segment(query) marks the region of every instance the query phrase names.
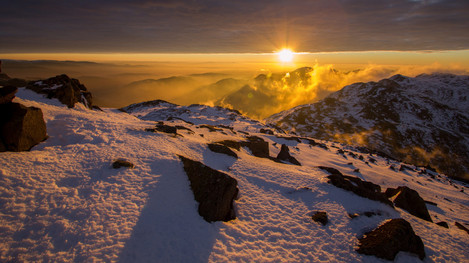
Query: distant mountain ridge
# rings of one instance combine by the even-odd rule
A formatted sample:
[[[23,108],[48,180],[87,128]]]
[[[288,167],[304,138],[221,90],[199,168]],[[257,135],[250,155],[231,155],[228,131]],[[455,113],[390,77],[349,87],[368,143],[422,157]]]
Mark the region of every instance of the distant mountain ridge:
[[[314,104],[302,105],[268,117],[267,122],[278,125],[282,128],[292,130],[299,134],[324,139],[363,146],[382,152],[394,158],[419,165],[429,165],[450,176],[469,180],[469,77],[449,74],[423,74],[413,78],[399,75],[378,82],[358,83],[349,85]]]

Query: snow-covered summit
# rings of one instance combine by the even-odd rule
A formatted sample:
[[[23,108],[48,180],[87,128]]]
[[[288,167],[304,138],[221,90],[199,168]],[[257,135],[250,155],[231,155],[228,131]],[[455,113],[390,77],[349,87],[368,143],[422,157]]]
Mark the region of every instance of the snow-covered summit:
[[[366,147],[383,152],[395,158],[420,165],[430,165],[451,176],[469,178],[469,76],[460,76],[448,74],[423,74],[414,78],[397,75],[377,82],[357,83],[345,87],[314,104],[302,105],[274,115],[268,118],[269,123],[276,124],[285,129],[294,131],[300,134],[328,140],[333,140]]]

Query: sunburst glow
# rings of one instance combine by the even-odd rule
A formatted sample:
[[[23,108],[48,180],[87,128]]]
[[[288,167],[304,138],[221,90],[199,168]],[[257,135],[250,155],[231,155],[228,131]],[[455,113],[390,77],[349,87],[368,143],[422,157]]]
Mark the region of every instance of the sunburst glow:
[[[280,61],[285,63],[290,62],[292,62],[294,56],[294,52],[292,50],[288,49],[283,49],[278,52],[278,57]]]

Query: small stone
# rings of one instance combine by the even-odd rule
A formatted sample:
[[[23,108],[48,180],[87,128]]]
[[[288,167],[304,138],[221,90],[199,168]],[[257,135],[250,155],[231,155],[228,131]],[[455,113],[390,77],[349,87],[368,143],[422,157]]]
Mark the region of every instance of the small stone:
[[[326,225],[328,222],[328,220],[327,213],[323,211],[316,211],[312,217],[312,219],[313,221],[321,223],[322,225]]]
[[[114,169],[118,169],[122,167],[133,168],[134,168],[134,164],[124,159],[118,159],[113,162],[112,166]]]
[[[449,228],[449,224],[448,226],[447,222],[442,221],[435,224],[437,224],[437,225],[447,228]]]

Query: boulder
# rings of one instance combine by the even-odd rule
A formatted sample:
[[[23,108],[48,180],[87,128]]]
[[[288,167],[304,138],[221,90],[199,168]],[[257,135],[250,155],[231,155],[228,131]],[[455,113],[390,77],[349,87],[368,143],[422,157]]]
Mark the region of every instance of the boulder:
[[[442,221],[435,224],[437,224],[437,225],[447,228],[449,228],[449,226],[447,222]]]
[[[385,194],[381,192],[381,186],[377,185],[370,182],[364,181],[359,178],[345,175],[344,176],[341,172],[334,168],[328,167],[324,167],[320,166],[319,168],[327,171],[331,174],[328,177],[330,183],[335,186],[354,193],[360,196],[373,200],[378,201],[393,207],[392,201],[388,200]]]
[[[4,104],[12,102],[18,89],[16,87],[12,86],[6,86],[2,88],[0,88],[0,104]]]
[[[407,211],[411,214],[425,220],[432,222],[432,220],[428,211],[424,200],[419,196],[418,192],[405,186],[402,186],[394,189],[392,188],[387,188],[385,193],[387,197],[391,199],[396,207],[399,207]]]
[[[420,237],[415,234],[410,223],[403,219],[392,219],[368,233],[365,234],[361,239],[360,237],[357,252],[362,254],[378,256],[377,257],[393,261],[398,252],[402,251],[416,254],[420,259],[424,259],[425,257],[424,245]]]
[[[92,109],[92,97],[91,93],[87,91],[86,87],[82,84],[76,79],[71,78],[66,75],[60,75],[55,77],[44,80],[39,81],[35,81],[29,82],[26,88],[34,91],[41,94],[45,94],[49,98],[56,98],[62,103],[66,105],[70,108],[74,107],[75,103],[83,103],[87,108]]]
[[[455,222],[455,226],[461,230],[462,230],[469,234],[469,229],[465,227],[465,226],[458,222]]]
[[[327,213],[323,211],[316,211],[312,216],[312,220],[316,222],[323,224],[321,225],[325,225],[329,222],[328,221]]]
[[[290,155],[288,146],[287,146],[284,144],[282,144],[281,149],[279,153],[276,158],[279,160],[287,161],[293,164],[302,166],[301,165],[297,159]]]
[[[262,128],[258,131],[261,133],[272,135],[275,133],[273,131],[269,129]]]
[[[219,144],[235,149],[239,151],[241,147],[241,143],[237,141],[231,140],[222,140],[224,141],[219,141],[215,143]]]
[[[122,167],[130,168],[134,168],[135,166],[134,164],[124,159],[120,158],[118,159],[117,159],[113,162],[112,166],[114,169],[118,169]]]
[[[237,154],[229,148],[227,146],[220,144],[214,143],[210,143],[209,145],[208,143],[208,148],[212,151],[218,153],[225,154],[233,157],[238,158]]]
[[[29,150],[34,146],[47,138],[47,133],[46,126],[41,109],[34,107],[27,107],[18,103],[0,104],[0,135],[2,143],[0,149],[4,151],[25,151]]]
[[[191,188],[194,195],[195,200],[199,203],[198,212],[207,222],[218,221],[228,221],[236,218],[233,203],[238,193],[237,181],[229,175],[213,169],[205,165],[200,162],[191,160],[180,155],[179,157],[183,163],[184,169],[189,179]]]
[[[269,158],[269,147],[268,142],[264,141],[262,138],[255,136],[251,136],[247,137],[248,141],[241,142],[241,145],[248,148],[254,156],[264,158]]]

